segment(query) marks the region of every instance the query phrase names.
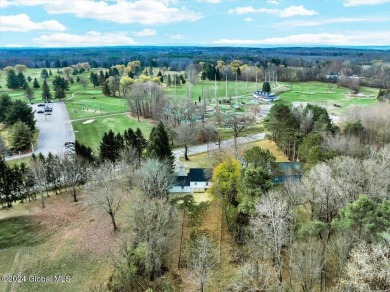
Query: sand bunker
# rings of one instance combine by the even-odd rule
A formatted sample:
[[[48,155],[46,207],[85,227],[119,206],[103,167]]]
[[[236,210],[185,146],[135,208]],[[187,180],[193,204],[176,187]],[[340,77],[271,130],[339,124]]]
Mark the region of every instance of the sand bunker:
[[[91,120],[87,120],[82,123],[83,124],[89,124],[95,121],[94,119],[89,119]]]

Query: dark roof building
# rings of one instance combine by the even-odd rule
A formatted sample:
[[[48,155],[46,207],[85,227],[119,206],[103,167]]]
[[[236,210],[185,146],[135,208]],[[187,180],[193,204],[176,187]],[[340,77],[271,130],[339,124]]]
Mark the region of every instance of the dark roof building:
[[[207,182],[211,180],[213,172],[213,169],[211,168],[190,168],[188,176],[189,176],[191,182]]]

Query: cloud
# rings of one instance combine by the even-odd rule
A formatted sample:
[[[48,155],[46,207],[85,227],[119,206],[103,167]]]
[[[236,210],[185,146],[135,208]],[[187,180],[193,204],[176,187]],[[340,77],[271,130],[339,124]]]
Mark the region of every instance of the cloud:
[[[321,26],[329,24],[346,23],[351,23],[355,22],[362,23],[371,23],[384,22],[389,21],[389,18],[385,17],[357,17],[353,18],[349,17],[336,17],[338,18],[316,19],[318,20],[306,21],[289,21],[281,22],[271,25],[274,27],[286,29],[287,28],[302,27],[306,27]]]
[[[178,34],[177,35],[173,35],[169,38],[176,40],[183,39],[186,37],[183,35]]]
[[[251,22],[254,20],[250,17],[248,17],[243,20],[247,22]]]
[[[370,5],[377,5],[386,3],[390,2],[390,0],[344,0],[344,6],[348,6],[346,7],[353,6]]]
[[[0,31],[24,32],[35,30],[61,31],[65,31],[66,27],[57,21],[55,20],[51,20],[40,22],[35,22],[31,21],[28,15],[24,14],[14,15],[6,16],[0,15],[0,22],[1,24]]]
[[[113,46],[128,45],[132,45],[136,44],[133,39],[129,37],[124,33],[102,33],[94,31],[90,31],[83,35],[79,35],[64,33],[60,33],[47,35],[43,35],[32,40],[40,46],[47,47],[75,47],[98,46]]]
[[[123,24],[136,23],[147,25],[151,25],[180,22],[192,22],[204,17],[199,13],[188,9],[184,7],[176,7],[170,6],[178,2],[174,0],[137,0],[133,1],[125,0],[118,0],[114,2],[101,0],[49,0],[14,0],[5,5],[28,6],[43,5],[44,9],[50,14],[74,14],[76,17],[83,18],[93,19]]]
[[[12,48],[18,48],[25,47],[23,45],[10,43],[11,44],[7,44],[3,46],[5,47]]]
[[[198,2],[204,2],[214,4],[220,3],[222,1],[220,0],[198,0]]]
[[[140,37],[152,36],[156,35],[156,31],[152,29],[148,29],[146,28],[141,31],[137,32],[136,31],[132,32],[133,34],[134,35]]]
[[[257,13],[267,13],[273,15],[275,15],[281,17],[303,16],[310,16],[318,14],[319,13],[313,10],[308,10],[303,6],[302,5],[298,6],[293,5],[282,10],[278,9],[259,8],[257,9],[251,6],[243,7],[237,7],[233,9],[228,10],[229,15],[230,14],[237,14],[242,15],[240,14]]]
[[[294,46],[297,45],[388,45],[390,42],[390,31],[375,32],[373,33],[368,31],[353,32],[346,34],[329,33],[309,34],[299,34],[282,37],[278,37],[262,39],[221,39],[213,42],[214,44],[235,45],[290,45]]]
[[[268,0],[267,3],[269,4],[278,5],[281,3],[277,0]]]

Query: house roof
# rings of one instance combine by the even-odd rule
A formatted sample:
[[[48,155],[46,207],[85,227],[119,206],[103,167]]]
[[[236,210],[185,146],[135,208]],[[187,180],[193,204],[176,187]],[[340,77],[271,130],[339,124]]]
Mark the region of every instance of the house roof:
[[[177,186],[182,187],[190,186],[190,178],[187,176],[175,176],[174,179],[173,186]]]
[[[302,167],[300,162],[278,162],[278,164],[279,170],[282,175],[302,175],[303,173]]]
[[[190,168],[188,176],[189,176],[191,181],[202,182],[207,182],[211,180],[213,172],[213,169],[211,168]]]

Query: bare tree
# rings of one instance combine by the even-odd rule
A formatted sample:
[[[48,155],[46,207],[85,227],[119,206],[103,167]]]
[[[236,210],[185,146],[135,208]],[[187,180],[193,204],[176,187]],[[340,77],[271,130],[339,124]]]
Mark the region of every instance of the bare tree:
[[[86,175],[87,175],[85,166],[85,162],[81,158],[76,155],[70,156],[64,156],[61,162],[63,170],[65,183],[71,191],[71,194],[73,198],[74,202],[77,202],[77,195],[76,191],[78,186],[82,184],[86,179]]]
[[[161,274],[162,267],[167,264],[172,238],[175,228],[176,220],[175,222],[176,214],[174,206],[172,205],[164,198],[159,197],[150,199],[144,195],[139,196],[134,198],[130,207],[128,224],[134,235],[133,245],[138,246],[143,246],[146,251],[145,268],[150,280],[153,281],[155,277]]]
[[[137,176],[138,185],[145,195],[151,198],[159,198],[167,197],[172,180],[171,167],[169,164],[161,161],[158,159],[152,158],[146,160],[138,171]]]
[[[389,255],[390,253],[389,242],[382,244],[368,244],[362,241],[358,246],[351,251],[350,260],[348,261],[346,271],[348,282],[356,291],[370,291],[374,290],[379,291],[388,291],[390,288],[390,259]]]
[[[115,216],[117,212],[121,206],[122,198],[124,194],[124,186],[119,177],[117,176],[115,168],[113,164],[107,162],[103,164],[98,168],[94,170],[92,179],[93,183],[84,189],[87,194],[86,199],[87,204],[93,206],[98,209],[102,209],[110,215],[114,230],[115,232],[118,228],[116,223]]]
[[[88,81],[85,77],[81,77],[79,78],[79,82],[83,87],[85,90],[88,83]]]
[[[218,260],[215,246],[211,239],[206,236],[202,236],[196,240],[193,248],[190,255],[190,265],[191,273],[198,279],[200,291],[203,292],[205,288],[205,286],[211,275],[213,270],[218,266]]]
[[[229,128],[232,129],[234,138],[234,143],[235,149],[237,152],[237,139],[240,134],[241,133],[247,128],[254,124],[255,120],[253,117],[247,116],[241,116],[233,114],[226,117],[225,117],[224,121],[224,125]]]
[[[277,279],[277,274],[272,266],[263,263],[259,265],[254,270],[252,265],[248,265],[241,268],[239,276],[233,279],[232,283],[226,288],[222,291],[231,292],[251,292],[260,291],[273,291],[274,283]]]
[[[45,208],[44,198],[43,196],[43,192],[45,188],[46,182],[45,168],[44,161],[38,157],[39,158],[32,159],[30,163],[30,169],[33,175],[35,180],[35,184],[40,194],[41,202],[41,208]]]
[[[259,202],[255,205],[255,215],[251,222],[254,232],[255,238],[264,242],[265,246],[271,251],[273,262],[277,269],[279,284],[282,285],[283,279],[282,275],[283,261],[282,251],[283,246],[287,244],[289,240],[289,234],[291,231],[291,221],[292,215],[291,211],[288,207],[288,205],[277,192],[271,191],[265,196],[261,198]]]
[[[302,242],[296,242],[292,247],[293,251],[292,254],[293,256],[291,265],[292,269],[291,274],[297,284],[298,282],[303,291],[313,291],[314,286],[319,280],[322,268],[321,249],[320,245],[314,241],[308,243]]]
[[[184,156],[186,161],[188,161],[189,160],[188,155],[188,150],[189,146],[196,142],[196,129],[188,124],[183,124],[181,125],[175,129],[176,134],[176,138],[179,142],[184,143]]]

